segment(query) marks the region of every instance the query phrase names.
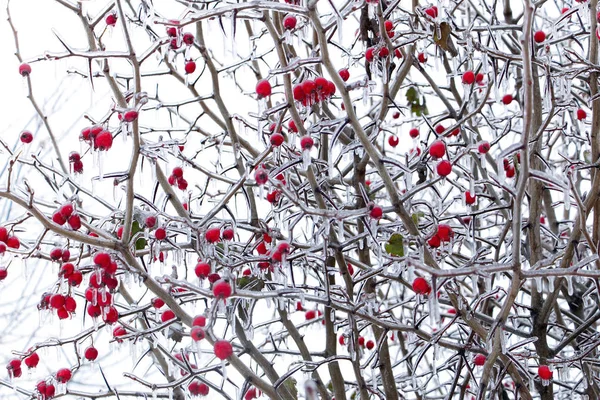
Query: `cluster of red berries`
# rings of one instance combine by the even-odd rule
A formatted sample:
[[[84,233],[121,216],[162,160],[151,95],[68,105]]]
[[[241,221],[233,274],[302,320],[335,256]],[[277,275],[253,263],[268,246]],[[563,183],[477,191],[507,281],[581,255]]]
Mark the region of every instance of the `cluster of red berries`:
[[[179,49],[182,43],[187,46],[191,46],[194,44],[195,38],[193,34],[187,32],[182,34],[181,28],[176,25],[179,25],[179,21],[173,20],[169,22],[175,26],[170,26],[166,28],[167,35],[171,38],[170,43],[170,47],[173,51]]]
[[[62,254],[60,258],[56,259],[52,258],[53,254],[51,251],[51,258],[56,261],[62,260],[63,263],[60,268],[59,272],[59,276],[67,280],[69,286],[74,287],[78,287],[83,280],[83,275],[81,271],[73,264],[68,261],[71,253],[67,250],[58,249],[54,249],[53,252],[55,252],[54,256],[58,256],[57,252],[62,250]]]
[[[513,178],[515,175],[516,171],[514,166],[507,158],[503,158],[503,168],[505,172],[506,177],[509,178]],[[519,160],[519,154],[517,154]]]
[[[429,152],[430,156],[434,159],[439,159],[443,157],[446,153],[446,143],[442,140],[435,140],[429,148]],[[448,176],[452,170],[452,165],[450,161],[446,160],[440,160],[436,166],[436,170],[439,176],[444,177]]]
[[[206,325],[206,317],[201,315],[198,315],[193,319],[191,332],[190,333],[191,339],[197,342],[205,338],[206,334],[205,333],[204,328]]]
[[[95,318],[101,317],[104,322],[111,325],[117,322],[120,315],[114,305],[114,294],[118,286],[118,282],[116,275],[118,265],[107,252],[99,252],[94,255],[93,261],[95,265],[95,270],[90,274],[89,285],[85,292],[85,297],[88,302],[87,312],[90,317]]]
[[[281,196],[281,191],[278,189],[276,189],[272,191],[268,193],[267,192],[266,198],[269,203],[274,204],[278,202],[280,200]],[[277,180],[283,185],[285,186],[286,184],[286,180],[283,174],[279,173],[275,178]]]
[[[484,74],[482,73],[478,73],[475,75],[474,71],[468,70],[463,74],[462,79],[463,84],[467,85],[471,85],[476,82],[480,85],[483,85],[484,78]]]
[[[444,242],[450,242],[452,238],[454,233],[452,227],[447,224],[439,224],[437,228],[436,233],[428,240],[428,244],[433,248],[437,248]]]
[[[207,396],[209,392],[209,386],[204,383],[194,380],[188,387],[189,393],[193,396]]]
[[[365,341],[367,340],[362,336],[359,336],[358,341],[358,345],[364,348],[366,347],[368,350],[372,350],[375,346],[375,342],[372,340]],[[346,340],[347,340],[346,336],[342,335],[340,335],[338,340],[339,344],[343,346],[347,345]]]
[[[63,295],[59,293],[54,294],[50,293],[45,293],[42,298],[42,300],[38,306],[38,310],[56,310],[56,313],[59,319],[63,320],[69,318],[71,314],[75,313],[77,305],[75,300],[72,296],[68,295]]]
[[[77,152],[71,152],[69,156],[69,160],[72,170],[73,173],[82,173],[83,171],[83,162],[82,162],[80,154]]]
[[[313,80],[307,80],[294,86],[293,89],[293,98],[307,108],[315,104],[326,100],[335,94],[336,90],[335,84],[323,77],[318,76]]]
[[[100,126],[94,126],[85,128],[81,131],[80,140],[84,141],[93,146],[93,149],[103,151],[108,150],[112,147],[113,141],[112,135],[109,131],[104,129]]]
[[[221,279],[221,276],[217,273],[213,273],[210,264],[199,260],[195,267],[194,271],[197,277],[202,280],[207,279],[212,284]]]
[[[168,181],[170,185],[177,185],[178,189],[182,190],[182,191],[186,190],[188,186],[188,182],[184,179],[183,174],[183,169],[180,167],[176,167],[172,169],[172,174],[169,176]]]
[[[62,226],[66,223],[74,230],[79,230],[81,227],[81,218],[77,212],[75,211],[72,203],[67,203],[53,213],[52,218],[53,222],[61,226]]]

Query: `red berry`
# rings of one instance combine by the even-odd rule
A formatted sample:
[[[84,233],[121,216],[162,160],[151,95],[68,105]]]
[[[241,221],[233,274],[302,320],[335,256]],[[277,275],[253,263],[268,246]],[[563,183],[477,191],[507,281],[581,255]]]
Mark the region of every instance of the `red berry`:
[[[279,133],[275,133],[270,136],[270,142],[273,147],[277,147],[282,145],[284,141],[285,140],[283,135]]]
[[[399,143],[399,139],[397,136],[393,135],[388,138],[388,142],[390,146],[395,148]]]
[[[440,135],[444,132],[446,128],[443,125],[439,124],[435,127],[435,132],[439,135]]]
[[[124,122],[132,122],[136,120],[138,118],[139,114],[137,110],[128,110],[123,114],[123,118]]]
[[[228,358],[233,354],[233,350],[232,346],[230,342],[225,340],[219,340],[214,343],[214,353],[216,357],[222,360],[224,360]]]
[[[300,147],[304,150],[310,150],[314,145],[314,140],[309,136],[303,136],[300,141]]]
[[[68,222],[69,226],[74,230],[79,230],[81,227],[81,219],[79,215],[78,214],[74,214],[69,217]]]
[[[258,96],[258,98],[262,98],[267,97],[271,95],[271,91],[272,89],[270,83],[266,80],[262,80],[257,83],[256,88],[256,92]]]
[[[192,326],[195,327],[202,327],[206,326],[206,317],[202,315],[198,315],[193,319]]]
[[[453,234],[453,230],[452,229],[449,225],[445,224],[439,224],[437,230],[437,234],[436,234],[442,242],[449,242]]]
[[[436,168],[437,173],[442,177],[446,177],[447,176],[451,173],[452,169],[452,165],[449,161],[445,160],[441,160],[437,165]]]
[[[577,119],[580,120],[580,121],[585,119],[587,115],[586,111],[581,108],[579,108],[576,112]]]
[[[480,154],[486,154],[490,149],[490,143],[486,141],[482,141],[478,146],[478,150]]]
[[[258,168],[255,172],[255,180],[258,185],[264,185],[268,180],[268,173],[265,169],[261,168]]]
[[[171,310],[165,310],[161,315],[161,320],[163,323],[174,319],[176,318],[175,313]]]
[[[204,339],[206,336],[205,331],[200,327],[195,326],[197,327],[193,327],[190,333],[191,338],[196,342],[197,342]]]
[[[295,100],[299,102],[303,102],[306,98],[306,94],[304,91],[303,84],[300,84],[293,87],[293,96]]]
[[[389,50],[387,47],[382,47],[379,51],[379,56],[380,58],[384,58],[388,56],[389,56],[390,51]]]
[[[148,216],[145,220],[145,226],[150,229],[151,229],[156,225],[157,219],[155,216]]]
[[[20,136],[20,139],[22,143],[28,144],[32,142],[33,140],[33,136],[31,132],[27,131],[23,131]]]
[[[469,70],[470,71],[467,71],[463,74],[462,79],[463,84],[470,85],[472,85],[475,81],[475,76],[474,72]]]
[[[53,248],[50,252],[49,256],[53,261],[57,261],[61,259],[62,258],[62,254],[63,252],[61,248]],[[72,264],[71,265],[72,267]]]
[[[431,288],[429,284],[425,279],[421,277],[417,277],[413,282],[412,287],[414,292],[418,294],[427,295],[431,292]]]
[[[167,236],[166,231],[164,228],[158,228],[155,232],[155,238],[160,241],[164,240],[166,237]]]
[[[244,400],[250,400],[258,398],[259,395],[260,397],[261,392],[255,388],[253,387],[254,388],[250,388],[246,393],[244,397]]]
[[[86,348],[84,352],[84,357],[89,361],[93,361],[97,359],[98,355],[98,351],[95,347],[91,346],[90,346]]]
[[[152,306],[157,309],[159,309],[164,306],[165,302],[160,298],[156,297],[151,300],[151,302]]]
[[[9,235],[8,234],[8,230],[4,227],[0,226],[0,241],[6,243],[8,239]]]
[[[206,239],[208,243],[216,243],[220,241],[221,232],[220,228],[211,228],[206,231],[205,236]]]
[[[442,158],[445,154],[446,150],[446,146],[444,142],[440,140],[435,140],[431,145],[429,149],[429,154],[434,158]]]
[[[57,371],[56,376],[56,380],[60,383],[64,383],[68,382],[71,378],[72,377],[72,373],[70,369],[66,368],[62,368]]]
[[[370,340],[366,342],[366,347],[368,350],[372,350],[375,346],[375,345],[374,341]]]
[[[398,48],[394,50],[394,54],[396,58],[401,58],[403,57],[401,52]]]
[[[374,53],[375,49],[374,47],[370,47],[366,49],[365,54],[365,58],[367,62],[372,62],[374,59]]]
[[[117,21],[117,17],[116,13],[111,13],[106,16],[105,21],[108,26],[115,26]]]
[[[83,280],[83,276],[80,270],[75,270],[67,277],[70,286],[75,287],[79,286]]]
[[[32,70],[30,65],[26,63],[24,63],[19,66],[19,73],[23,76],[27,76],[31,73],[31,69]]]
[[[231,228],[226,228],[228,229],[224,229],[222,233],[222,238],[225,240],[229,241],[233,239],[234,237],[234,230]]]
[[[515,176],[515,171],[516,173],[514,166],[510,165],[509,166],[506,170],[506,176],[507,178],[511,178]]]
[[[103,316],[103,321],[108,324],[111,325],[117,322],[119,318],[119,314],[115,307],[111,306],[110,306]]]
[[[539,377],[543,380],[551,380],[553,375],[553,371],[547,366],[545,365],[540,365],[538,368],[538,373]]]
[[[342,346],[346,344],[345,341],[345,336],[341,335],[340,335],[338,340],[340,345],[342,345]]]
[[[17,249],[21,248],[20,247],[20,243],[19,239],[15,236],[10,236],[7,240],[6,244],[8,248]]]
[[[511,94],[507,94],[502,97],[502,103],[506,105],[509,105],[513,100],[513,96]]]
[[[188,32],[185,32],[182,38],[183,43],[184,43],[189,46],[193,45],[195,38],[193,34]]]
[[[96,148],[101,151],[109,150],[112,146],[113,142],[113,138],[111,133],[108,131],[103,131],[97,135],[94,141],[95,148]]]
[[[437,18],[438,14],[438,8],[435,6],[433,6],[426,9],[425,8],[425,13],[429,16],[434,19]]]
[[[33,353],[24,359],[24,362],[28,368],[35,368],[38,364],[40,359],[37,353],[33,352],[35,353]]]
[[[82,173],[83,171],[83,162],[80,160],[73,162],[73,172],[76,173]]]
[[[476,82],[479,84],[483,84],[484,79],[485,77],[483,73],[477,73],[476,78]]]
[[[297,18],[293,15],[287,15],[283,20],[283,24],[285,29],[287,30],[291,30],[295,29],[297,22]]]
[[[414,139],[418,138],[419,136],[419,130],[416,128],[412,128],[409,132],[410,137]]]
[[[344,82],[348,81],[349,77],[350,79],[350,74],[348,70],[349,69],[344,68],[342,70],[341,68],[338,72],[339,75]]]
[[[192,60],[190,60],[186,62],[184,67],[186,74],[191,74],[195,72],[196,68],[196,63]]]
[[[465,201],[467,205],[471,205],[475,203],[477,197],[475,193],[471,193],[470,191],[466,191],[465,194]]]
[[[383,214],[383,211],[381,207],[380,206],[372,205],[371,205],[369,214],[371,218],[375,219],[377,220],[381,218]]]
[[[6,267],[0,267],[0,281],[6,279],[7,275],[8,275]]]
[[[197,277],[201,279],[205,279],[211,272],[211,268],[210,264],[203,262],[196,264],[195,271],[195,273]]]
[[[216,298],[221,299],[226,299],[231,296],[232,292],[232,290],[231,286],[228,281],[222,280],[218,280],[220,281],[215,282],[213,286],[213,294]]]
[[[209,388],[206,384],[198,382],[199,381],[193,381],[188,387],[189,392],[194,396],[206,396],[209,392]]]
[[[394,29],[394,25],[392,21],[390,20],[385,20],[384,22],[384,26],[386,31],[390,31]]]
[[[358,344],[363,347],[365,346],[365,338],[361,336],[358,339]]]
[[[545,32],[540,30],[535,32],[533,37],[535,42],[537,43],[541,43],[545,41],[546,40],[546,36]]]
[[[425,53],[419,53],[417,58],[420,63],[424,63],[427,62],[427,57]]]
[[[433,248],[437,248],[441,245],[441,241],[438,235],[437,234],[428,239],[428,242],[429,246]]]
[[[305,319],[308,321],[316,318],[317,315],[315,310],[307,310],[305,313]]]
[[[477,354],[473,360],[475,365],[478,366],[482,366],[485,364],[486,360],[486,356],[482,354]]]

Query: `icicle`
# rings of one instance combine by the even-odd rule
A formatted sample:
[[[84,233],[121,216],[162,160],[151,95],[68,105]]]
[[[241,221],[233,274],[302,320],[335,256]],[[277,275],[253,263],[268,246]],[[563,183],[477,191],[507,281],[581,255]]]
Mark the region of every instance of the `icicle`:
[[[570,196],[570,191],[568,187],[566,187],[563,192],[564,200],[564,210],[569,212],[571,203]]]
[[[303,164],[304,170],[308,170],[309,167],[311,163],[311,157],[310,150],[306,149],[302,151],[303,160]]]
[[[568,292],[569,296],[572,296],[574,292],[573,278],[572,276],[568,276],[565,278],[567,281]]]
[[[429,301],[430,325],[435,328],[439,327],[440,319],[439,306],[438,301],[437,290],[437,281],[436,277],[432,277],[432,292],[429,296]]]
[[[227,371],[226,364],[225,360],[222,360],[221,363],[221,368],[223,381],[226,381],[227,379]]]

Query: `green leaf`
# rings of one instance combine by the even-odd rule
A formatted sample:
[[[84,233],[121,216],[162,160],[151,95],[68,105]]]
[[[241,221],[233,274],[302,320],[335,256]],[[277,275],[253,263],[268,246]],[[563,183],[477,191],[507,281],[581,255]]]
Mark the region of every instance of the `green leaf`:
[[[393,233],[385,246],[385,249],[387,253],[393,256],[400,256],[400,257],[404,256],[404,252],[403,237],[401,234],[395,233],[394,235]]]
[[[425,214],[422,212],[417,212],[412,214],[412,219],[416,226],[417,225],[418,227],[420,219],[420,218],[424,217]]]
[[[289,377],[284,381],[283,385],[287,388],[288,392],[292,395],[292,398],[297,398],[298,393],[296,385],[297,385],[297,381],[293,377]]]
[[[147,240],[143,238],[139,238],[136,242],[136,250],[143,250],[147,245]],[[134,220],[132,224],[132,230],[131,228],[132,236],[133,236],[142,231],[142,229],[137,221]]]
[[[407,90],[406,95],[407,99],[409,103],[418,103],[419,101],[419,96],[418,91],[413,87],[411,87]]]
[[[240,288],[243,288],[252,282],[253,279],[251,277],[247,276],[244,276],[237,280],[239,289]]]

